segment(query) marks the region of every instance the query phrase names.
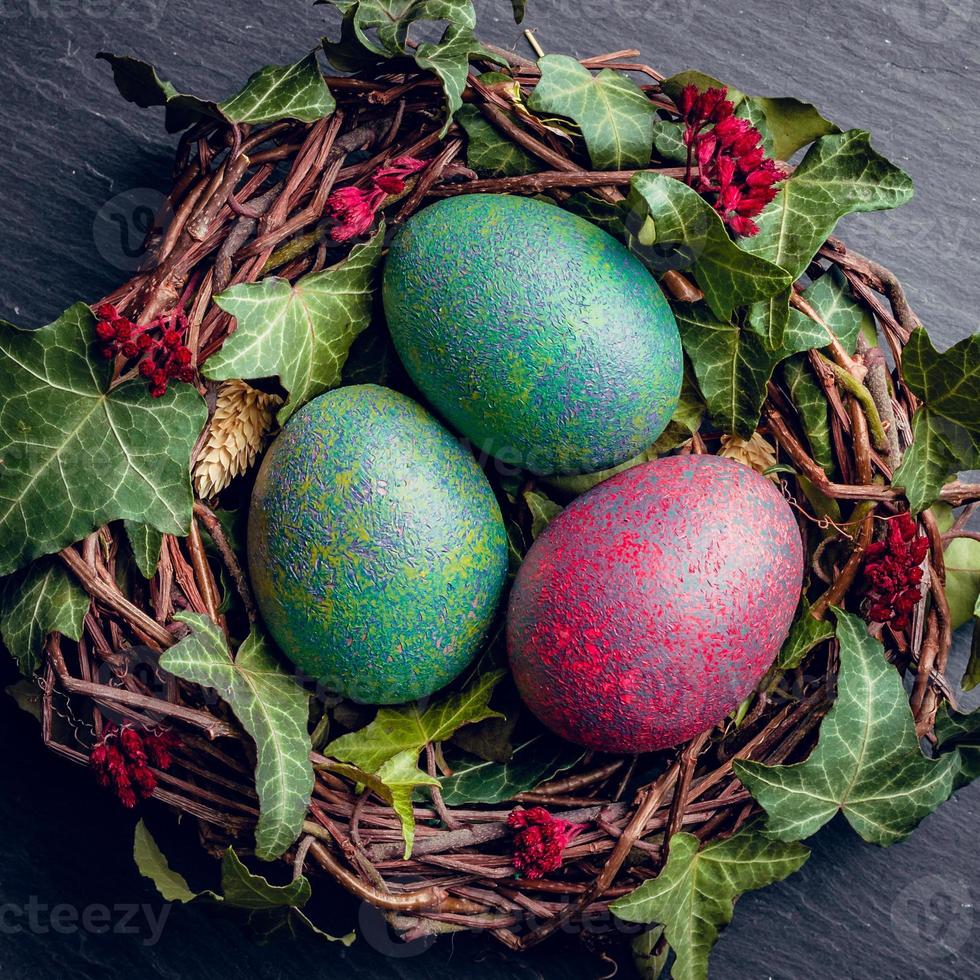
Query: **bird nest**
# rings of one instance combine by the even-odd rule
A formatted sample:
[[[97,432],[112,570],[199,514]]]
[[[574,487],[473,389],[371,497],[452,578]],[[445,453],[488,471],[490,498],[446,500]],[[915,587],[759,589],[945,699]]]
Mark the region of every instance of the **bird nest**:
[[[514,949],[529,948],[567,925],[607,914],[610,903],[660,872],[672,834],[684,830],[704,843],[726,839],[761,812],[732,767],[737,758],[779,765],[807,759],[835,695],[840,650],[834,636],[818,636],[793,666],[773,670],[739,712],[684,746],[635,758],[582,753],[494,802],[450,803],[437,786],[415,794],[412,805],[416,831],[411,855],[404,857],[403,822],[383,793],[322,753],[329,739],[368,722],[370,711],[319,691],[310,723],[315,783],[300,836],[282,857],[294,874],[328,879],[387,914],[394,927],[408,938],[457,929],[484,931]],[[461,194],[545,195],[560,206],[582,198],[615,208],[623,199],[636,170],[594,170],[577,134],[530,114],[525,107],[541,76],[536,63],[492,48],[507,61],[491,84],[472,69],[461,98],[498,137],[534,163],[527,173],[481,177],[458,121],[443,131],[443,91],[432,75],[400,65],[327,80],[337,111],[316,121],[237,124],[205,115],[180,137],[171,192],[147,243],[152,262],[101,302],[138,325],[181,309],[193,366],[203,364],[236,329],[236,320],[213,297],[271,274],[291,282],[343,260],[349,249],[327,204],[339,187],[365,187],[389,161],[408,157],[424,164],[377,202],[377,219],[393,229],[435,199]],[[187,537],[166,534],[148,580],[132,570],[133,545],[121,522],[112,522],[58,555],[91,599],[79,640],[48,634],[39,671],[44,742],[59,755],[85,767],[109,724],[177,735],[169,767],[151,767],[155,803],[196,821],[208,852],[252,854],[259,806],[254,778],[255,746],[220,697],[159,668],[159,657],[188,633],[177,613],[196,613],[238,637],[257,616],[239,546],[224,514],[247,504],[255,460],[281,388],[255,379],[238,391],[255,431],[237,431],[218,381],[197,381],[209,407],[209,423],[193,451],[196,497]],[[824,348],[800,352],[824,415],[830,455],[818,461],[807,433],[814,411],[779,371],[771,377],[755,435],[732,439],[702,413],[668,452],[732,454],[767,471],[794,509],[808,554],[807,612],[816,623],[834,608],[867,613],[866,552],[886,520],[910,508],[890,477],[912,441],[912,418],[920,403],[901,372],[903,348],[919,325],[896,278],[886,269],[828,237],[791,295],[794,312],[823,327],[824,317],[807,298],[806,285],[831,274],[883,343],[880,348],[865,337],[849,352],[830,332]],[[909,615],[870,627],[906,681],[917,733],[927,739],[951,690],[945,674],[951,642],[950,614],[944,592],[943,535],[929,510],[915,518],[928,543],[920,600]],[[536,806],[581,828],[564,850],[560,866],[538,877],[515,875],[511,811]],[[519,549],[528,547],[538,515],[527,501],[536,488],[560,504],[575,493],[525,474],[521,487],[504,489],[490,472]],[[344,381],[369,379],[377,362],[385,383],[413,390],[389,356],[383,321],[376,320],[356,342]],[[637,62],[635,51],[582,59],[582,67],[628,72],[664,120],[679,113],[656,70]],[[704,295],[690,269],[664,262],[656,275],[675,304],[697,303]],[[421,765],[435,778],[452,772],[453,746],[431,743],[420,748]],[[941,489],[941,500],[958,507],[980,498],[980,488],[953,481]],[[683,180],[685,166],[656,154],[646,170]],[[523,714],[520,724],[533,740],[535,722]]]

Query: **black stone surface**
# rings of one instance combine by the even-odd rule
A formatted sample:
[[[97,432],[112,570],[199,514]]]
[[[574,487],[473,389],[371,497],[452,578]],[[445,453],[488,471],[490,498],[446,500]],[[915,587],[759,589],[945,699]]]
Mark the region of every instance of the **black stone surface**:
[[[943,345],[975,331],[980,285],[976,231],[980,214],[975,173],[980,111],[980,5],[969,0],[702,3],[628,0],[599,4],[561,0],[530,0],[528,19],[546,50],[586,55],[629,46],[642,47],[646,60],[668,71],[695,66],[752,92],[807,97],[840,125],[872,129],[877,148],[910,171],[918,187],[918,198],[902,211],[845,220],[841,231],[852,244],[889,265],[904,279],[916,309]],[[0,0],[0,313],[23,325],[46,323],[75,299],[96,297],[125,278],[130,269],[117,215],[135,241],[142,208],[153,207],[166,185],[173,140],[163,133],[159,111],[141,111],[117,98],[107,67],[92,56],[102,48],[147,58],[186,91],[224,97],[261,64],[294,60],[312,45],[329,16],[301,0],[267,0],[219,5],[182,0]],[[42,752],[34,723],[3,698],[0,714],[0,977],[18,980],[74,977],[104,980],[358,977],[587,977],[608,974],[608,963],[585,953],[573,937],[521,960],[480,939],[446,937],[429,951],[388,946],[376,918],[368,917],[364,934],[349,950],[304,938],[257,946],[237,923],[215,910],[174,907],[154,945],[144,912],[135,919],[138,935],[120,933],[118,913],[108,934],[72,927],[57,906],[146,905],[155,921],[163,904],[131,863],[132,819],[93,787],[88,775]],[[980,978],[974,899],[980,894],[980,854],[977,843],[980,785],[959,793],[903,844],[884,850],[864,845],[839,821],[815,837],[809,863],[789,881],[742,899],[712,958],[712,977],[725,978]],[[525,50],[505,0],[478,0],[483,36]],[[322,903],[353,924],[358,911],[333,894]],[[194,854],[186,842],[175,841],[176,853]],[[962,659],[967,639],[960,635],[956,650]]]

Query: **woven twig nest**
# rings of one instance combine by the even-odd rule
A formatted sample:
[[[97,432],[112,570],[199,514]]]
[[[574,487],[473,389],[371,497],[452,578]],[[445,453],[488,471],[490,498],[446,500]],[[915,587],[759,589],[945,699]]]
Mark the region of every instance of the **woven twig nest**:
[[[300,837],[282,856],[296,874],[321,875],[389,914],[393,926],[408,937],[453,929],[486,931],[515,950],[534,945],[568,923],[590,919],[661,872],[672,835],[684,831],[704,844],[729,839],[763,811],[733,770],[733,759],[785,765],[808,758],[835,697],[839,640],[816,627],[790,668],[772,672],[739,714],[678,749],[629,759],[582,753],[544,772],[541,781],[490,802],[451,803],[452,794],[422,793],[413,804],[416,829],[413,853],[405,859],[402,820],[382,794],[321,753],[327,723],[331,737],[366,724],[370,711],[320,698],[313,718],[315,785]],[[153,264],[92,308],[111,303],[117,315],[144,325],[180,304],[189,324],[185,339],[194,365],[203,365],[237,326],[213,297],[272,274],[292,282],[343,259],[351,244],[338,240],[326,204],[338,187],[366,186],[378,168],[401,156],[425,161],[400,192],[386,195],[377,209],[391,229],[436,198],[465,193],[544,194],[561,206],[587,190],[594,205],[614,207],[624,196],[635,170],[595,170],[574,128],[543,121],[525,108],[541,74],[534,62],[508,56],[505,81],[482,82],[474,68],[463,95],[464,105],[534,166],[519,175],[482,177],[459,122],[443,129],[443,94],[433,77],[401,63],[328,80],[337,111],[313,122],[236,123],[206,115],[183,133],[177,154],[172,192],[148,244]],[[46,639],[39,674],[44,741],[56,753],[85,766],[109,723],[149,730],[165,727],[180,737],[170,768],[154,768],[155,801],[197,821],[207,851],[252,854],[258,805],[253,776],[255,749],[223,699],[159,669],[159,656],[188,633],[176,613],[196,613],[239,637],[256,614],[238,547],[220,512],[242,507],[283,391],[272,382],[200,381],[210,414],[191,461],[197,495],[188,536],[163,535],[161,551],[146,580],[131,569],[134,546],[121,521],[110,522],[59,555],[91,600],[78,641],[53,631]],[[791,295],[794,311],[823,329],[824,319],[802,289],[829,276],[883,343],[881,350],[864,335],[853,355],[829,332],[827,346],[797,356],[820,398],[829,452],[818,462],[808,436],[815,409],[779,371],[771,376],[756,432],[733,437],[706,414],[667,451],[733,455],[771,475],[796,511],[809,562],[806,612],[815,625],[834,607],[866,613],[865,552],[887,519],[909,508],[890,476],[913,440],[912,419],[921,403],[900,370],[903,349],[919,325],[897,280],[887,270],[829,237]],[[946,669],[952,634],[944,591],[943,539],[933,513],[923,509],[916,521],[930,548],[923,567],[923,597],[908,617],[871,626],[896,671],[907,678],[917,735],[932,738],[938,710],[951,698]],[[510,812],[535,806],[583,828],[565,848],[560,867],[538,878],[515,876]],[[622,52],[584,60],[582,67],[630,72],[663,121],[675,121],[678,112],[658,73]],[[696,269],[666,263],[657,276],[677,305],[701,301]],[[514,495],[507,519],[529,542],[535,518],[527,503],[530,480]],[[956,507],[980,498],[980,487],[953,482],[941,487],[941,500]],[[680,181],[686,169],[657,151],[647,169]],[[429,744],[421,752],[431,775],[445,775],[443,746]],[[374,323],[357,343],[384,347],[384,323]],[[570,489],[543,487],[560,504],[574,496]]]

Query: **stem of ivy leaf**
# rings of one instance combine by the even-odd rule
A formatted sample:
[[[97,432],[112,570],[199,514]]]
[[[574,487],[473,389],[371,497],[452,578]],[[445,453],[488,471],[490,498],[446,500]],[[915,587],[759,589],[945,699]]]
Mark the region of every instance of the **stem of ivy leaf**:
[[[832,361],[819,351],[817,355],[833,374],[836,382],[858,401],[866,415],[874,444],[876,449],[888,453],[890,448],[888,437],[883,425],[876,403],[867,387],[853,376],[848,370]]]

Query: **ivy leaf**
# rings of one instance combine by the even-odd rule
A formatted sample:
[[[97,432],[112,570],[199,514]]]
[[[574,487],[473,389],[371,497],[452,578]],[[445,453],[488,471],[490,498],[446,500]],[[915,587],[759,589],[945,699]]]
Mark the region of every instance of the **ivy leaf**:
[[[944,704],[937,716],[935,730],[937,741],[937,752],[942,756],[951,754],[958,758],[959,770],[955,779],[955,788],[961,788],[980,776],[980,708],[969,714],[962,714],[951,710]]]
[[[472,30],[476,25],[476,15],[471,0],[352,0],[342,4],[336,4],[346,16],[350,17],[354,33],[364,49],[384,58],[392,58],[406,53],[409,30],[414,23],[428,21],[442,21]]]
[[[281,424],[305,402],[338,384],[352,342],[371,320],[375,273],[379,260],[384,232],[383,226],[369,242],[356,245],[345,260],[333,267],[304,277],[294,284],[274,276],[255,283],[235,285],[214,299],[220,307],[237,318],[237,327],[218,352],[206,361],[202,373],[215,380],[252,379],[276,376],[290,395],[276,416]]]
[[[223,634],[214,623],[200,614],[182,613],[175,618],[193,628],[191,633],[161,656],[160,667],[185,680],[213,689],[226,701],[257,746],[256,785],[261,812],[256,830],[256,856],[265,861],[279,857],[298,837],[308,808],[313,783],[309,735],[307,731],[309,696],[277,662],[264,638],[252,631],[233,660]]]
[[[526,4],[527,0],[511,0],[514,18],[516,24],[520,24],[524,18],[526,10]]]
[[[533,542],[545,529],[552,520],[563,510],[562,506],[553,501],[544,494],[537,491],[526,490],[523,495],[532,519],[531,536]]]
[[[111,364],[94,354],[94,319],[86,304],[77,303],[49,325],[36,330],[23,330],[0,320],[0,369],[5,381],[0,396],[0,574],[7,574],[29,561],[72,544],[109,521],[123,518],[147,523],[166,533],[187,534],[192,505],[189,460],[193,445],[206,420],[205,402],[191,385],[175,384],[161,398],[152,398],[143,379],[129,381],[110,390]]]
[[[467,165],[482,177],[521,176],[535,172],[539,169],[532,157],[516,144],[506,138],[489,122],[475,106],[465,104],[456,113],[455,118],[467,135]]]
[[[656,926],[643,932],[634,938],[631,945],[634,965],[641,980],[660,980],[669,958],[670,949],[665,940],[661,951],[656,951],[664,934],[663,926]]]
[[[758,334],[731,322],[723,322],[715,318],[704,304],[673,305],[685,352],[690,359],[713,423],[725,433],[750,438],[756,429],[772,372],[783,356],[781,352],[770,352]]]
[[[215,102],[179,92],[169,81],[162,79],[152,65],[130,56],[121,56],[106,52],[99,52],[96,57],[109,63],[111,67],[115,84],[123,98],[141,108],[165,106],[165,126],[168,133],[178,132],[206,117],[222,119],[222,112]]]
[[[663,160],[679,163],[686,163],[688,150],[683,141],[684,134],[686,127],[684,123],[661,119],[654,122],[653,133],[653,144],[656,151]]]
[[[400,819],[405,845],[403,856],[406,861],[411,855],[414,841],[415,821],[412,800],[416,788],[424,786],[439,786],[441,781],[418,768],[418,750],[410,748],[397,753],[380,766],[376,773],[365,772],[357,767],[341,763],[330,763],[322,767],[368,787],[378,796],[392,807]]]
[[[59,560],[44,557],[5,579],[0,594],[0,635],[23,675],[30,676],[40,666],[39,654],[48,633],[58,632],[75,640],[81,639],[84,618],[90,606],[89,595],[75,583]]]
[[[874,320],[867,311],[854,297],[848,281],[841,270],[836,266],[809,286],[805,292],[806,299],[827,325],[848,353],[854,354],[858,336],[862,332],[871,345],[877,342]],[[809,347],[825,347],[828,341],[826,330],[809,318],[794,310],[795,314],[803,319],[815,332],[814,337],[818,341]]]
[[[758,762],[735,760],[735,773],[769,815],[766,832],[779,840],[797,840],[810,836],[840,811],[864,840],[886,846],[904,838],[928,814],[949,796],[957,762],[952,756],[936,761],[923,757],[901,675],[885,660],[881,643],[868,635],[866,624],[859,617],[837,610],[837,636],[841,647],[837,700],[822,723],[819,742],[807,760],[796,765],[768,766]]]
[[[913,418],[914,441],[894,476],[893,484],[904,487],[913,510],[917,512],[935,502],[945,480],[954,472],[980,465],[980,420],[976,408],[980,393],[980,335],[969,336],[942,353],[936,350],[922,327],[913,331],[903,353],[902,368],[907,385],[923,403]]]
[[[513,799],[516,795],[530,790],[573,766],[582,758],[583,752],[575,747],[544,735],[538,735],[516,747],[507,762],[486,761],[469,755],[451,761],[452,775],[443,778],[441,791],[444,802],[450,807],[472,802],[497,803]]]
[[[472,28],[450,23],[438,42],[424,42],[418,45],[415,54],[416,64],[422,69],[432,71],[441,80],[446,100],[446,116],[442,132],[443,136],[452,121],[454,113],[462,106],[462,92],[465,86],[471,58],[478,58],[504,64],[503,59],[485,48],[474,35]]]
[[[123,525],[138,569],[143,577],[148,580],[154,577],[159,561],[162,545],[163,536],[158,530],[143,523],[126,520]]]
[[[168,861],[141,819],[135,828],[134,859],[140,874],[150,879],[165,901],[187,903],[199,899],[222,904],[249,912],[249,922],[267,936],[284,927],[294,931],[295,924],[326,939],[348,946],[356,939],[354,932],[342,937],[334,937],[317,928],[301,910],[312,896],[312,887],[303,875],[283,886],[274,885],[260,875],[254,874],[244,865],[231,846],[224,852],[221,865],[222,895],[209,890],[194,892],[184,877],[171,868]]]
[[[869,134],[858,129],[838,135],[823,136],[811,147],[792,177],[781,183],[778,195],[756,220],[760,233],[739,243],[745,252],[765,259],[789,273],[791,281],[799,278],[842,217],[850,213],[882,210],[896,207],[912,199],[913,189],[910,177],[872,149]]]
[[[547,55],[537,61],[542,75],[528,102],[528,108],[538,115],[557,115],[572,119],[582,132],[593,166],[599,170],[612,170],[646,166],[650,161],[656,110],[642,90],[624,74],[605,68],[595,75],[573,58],[562,55]]]
[[[224,117],[233,123],[260,124],[288,118],[310,123],[333,113],[335,101],[323,77],[314,51],[299,62],[284,66],[272,65],[264,67],[252,75],[244,87],[235,95],[218,105]]]
[[[720,216],[694,189],[679,181],[649,171],[633,176],[626,209],[626,224],[629,246],[656,274],[671,269],[691,272],[702,290],[713,313],[721,320],[728,320],[736,308],[753,304],[787,291],[794,281],[784,270],[739,248],[730,237]]]
[[[696,836],[682,832],[671,835],[668,862],[657,878],[646,881],[631,893],[612,902],[609,908],[621,919],[631,922],[663,924],[667,941],[676,955],[671,975],[674,980],[707,980],[709,952],[720,932],[732,919],[734,902],[739,895],[783,879],[799,869],[809,856],[809,849],[798,843],[782,844],[768,839],[751,825],[732,837],[711,843],[700,850]]]
[[[781,670],[797,669],[810,651],[833,636],[835,631],[833,625],[824,620],[817,620],[810,613],[810,605],[804,597],[801,609],[777,658],[776,665]]]
[[[221,103],[182,93],[168,81],[161,78],[153,66],[136,58],[101,52],[96,56],[110,64],[116,86],[125,99],[142,107],[165,106],[165,124],[168,132],[178,132],[205,117],[224,119],[230,122],[255,124],[289,118],[310,122],[331,114],[335,107],[335,102],[322,76],[314,52],[292,66],[266,66],[251,76],[245,86],[235,95]]]
[[[804,356],[796,356],[787,360],[782,367],[783,378],[793,403],[798,410],[814,460],[828,473],[833,471],[834,463],[827,401]]]
[[[363,772],[377,774],[383,765],[400,753],[411,750],[417,755],[427,743],[447,740],[459,727],[500,715],[489,707],[489,700],[495,686],[504,675],[504,671],[496,670],[479,676],[471,686],[459,692],[453,693],[423,709],[417,703],[396,707],[381,707],[372,722],[361,730],[343,735],[331,742],[324,750],[324,754],[334,759],[352,764]]]

